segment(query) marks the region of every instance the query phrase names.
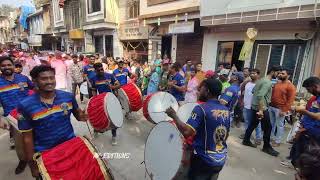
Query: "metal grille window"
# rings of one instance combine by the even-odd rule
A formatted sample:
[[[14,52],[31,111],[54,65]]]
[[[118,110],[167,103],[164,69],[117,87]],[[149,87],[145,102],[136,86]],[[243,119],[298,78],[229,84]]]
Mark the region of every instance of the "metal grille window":
[[[67,4],[65,6],[66,12],[65,10],[66,16],[66,20],[65,18],[67,28],[68,30],[72,29],[76,29],[80,28],[80,6],[79,1],[72,0],[74,1],[71,1]]]
[[[139,5],[140,4],[138,0],[132,0],[134,1],[130,1],[128,4],[128,18],[131,19],[138,18],[140,12]]]
[[[88,9],[88,13],[90,14],[92,13],[101,11],[101,0],[87,0]]]

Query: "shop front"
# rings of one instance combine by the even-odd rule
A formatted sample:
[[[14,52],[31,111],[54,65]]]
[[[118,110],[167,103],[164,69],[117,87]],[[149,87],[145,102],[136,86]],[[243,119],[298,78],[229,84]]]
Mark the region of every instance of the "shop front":
[[[129,59],[136,60],[144,62],[148,61],[148,51],[149,27],[144,25],[139,22],[139,20],[130,20],[125,22],[120,25],[119,36],[121,42],[123,47],[123,54],[125,59]]]

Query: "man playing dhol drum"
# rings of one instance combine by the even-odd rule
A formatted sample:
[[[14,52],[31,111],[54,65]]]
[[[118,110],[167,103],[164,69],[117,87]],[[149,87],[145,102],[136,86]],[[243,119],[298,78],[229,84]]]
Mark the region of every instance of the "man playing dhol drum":
[[[8,57],[4,56],[0,58],[0,67],[2,74],[0,78],[0,102],[3,108],[4,113],[3,114],[4,118],[0,118],[0,128],[9,129],[10,133],[10,137],[11,149],[15,148],[16,150],[19,161],[19,163],[15,170],[15,174],[19,174],[23,172],[27,164],[23,150],[23,146],[21,133],[11,125],[6,124],[6,118],[13,109],[15,109],[18,103],[22,100],[28,96],[28,90],[32,89],[33,87],[32,83],[29,78],[21,74],[14,73],[14,62]]]
[[[114,74],[105,73],[103,67],[102,63],[96,63],[94,66],[96,74],[91,80],[90,78],[92,85],[92,92],[93,96],[97,96],[97,90],[99,94],[107,92],[114,92],[112,91],[120,88],[120,84],[118,80],[112,75]],[[112,129],[112,145],[116,145],[117,144],[116,137],[116,129]]]
[[[33,176],[37,179],[41,179],[37,165],[33,159],[33,155],[37,152],[42,152],[50,149],[75,137],[74,131],[72,126],[70,117],[72,113],[78,121],[87,121],[87,116],[84,111],[79,108],[75,98],[71,93],[58,90],[55,90],[56,81],[55,76],[55,70],[51,67],[42,65],[34,67],[30,73],[31,77],[38,92],[26,98],[18,104],[17,108],[19,113],[21,114],[18,120],[18,125],[19,129],[22,133],[26,156]]]
[[[186,124],[181,121],[174,110],[170,108],[165,112],[173,119],[181,133],[187,138],[194,135],[194,140],[192,145],[194,149],[194,152],[191,158],[190,170],[188,175],[190,180],[217,180],[218,176],[224,165],[227,157],[227,146],[226,141],[228,137],[230,128],[230,113],[228,108],[218,102],[218,97],[221,93],[222,85],[220,81],[215,79],[206,79],[199,85],[199,101],[206,102],[196,106]]]

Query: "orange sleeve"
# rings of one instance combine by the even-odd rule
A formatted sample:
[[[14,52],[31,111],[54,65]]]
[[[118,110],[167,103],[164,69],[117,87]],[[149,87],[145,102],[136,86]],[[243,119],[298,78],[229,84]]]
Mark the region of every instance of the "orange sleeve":
[[[296,94],[296,89],[294,85],[292,84],[291,83],[288,87],[287,93],[288,91],[287,97],[288,103],[287,103],[288,105],[286,111],[289,111],[291,109],[291,105],[292,107],[294,100],[295,102]]]

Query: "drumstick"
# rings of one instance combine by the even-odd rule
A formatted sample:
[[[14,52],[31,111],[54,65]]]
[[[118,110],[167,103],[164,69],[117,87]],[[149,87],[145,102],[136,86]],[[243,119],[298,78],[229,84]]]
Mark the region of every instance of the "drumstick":
[[[87,120],[86,123],[86,124],[89,131],[89,133],[91,137],[92,140],[94,137],[91,131]],[[88,114],[87,111],[87,104],[84,109],[86,110],[84,110],[86,114]]]

